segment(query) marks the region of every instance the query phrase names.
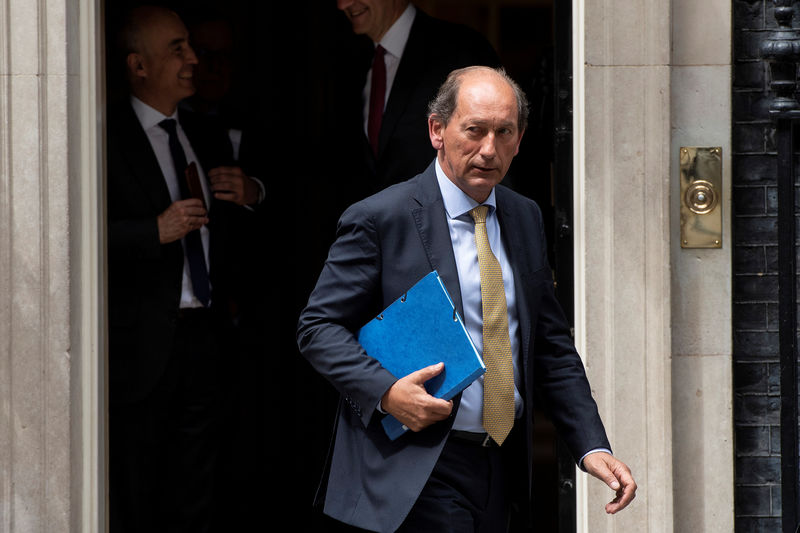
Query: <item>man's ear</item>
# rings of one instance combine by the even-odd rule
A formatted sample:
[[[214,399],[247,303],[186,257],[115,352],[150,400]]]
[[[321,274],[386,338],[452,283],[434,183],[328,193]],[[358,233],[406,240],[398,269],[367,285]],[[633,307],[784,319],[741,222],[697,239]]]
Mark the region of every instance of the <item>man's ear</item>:
[[[518,155],[522,137],[525,132],[524,128],[523,130],[520,131],[519,138],[518,138],[514,154],[515,156]]]
[[[443,131],[445,127],[441,120],[435,115],[429,115],[428,122],[429,135],[433,148],[438,151],[443,148]]]
[[[137,53],[133,52],[128,54],[126,58],[126,62],[129,74],[134,78],[141,77],[146,77],[146,71],[144,67],[142,54]]]

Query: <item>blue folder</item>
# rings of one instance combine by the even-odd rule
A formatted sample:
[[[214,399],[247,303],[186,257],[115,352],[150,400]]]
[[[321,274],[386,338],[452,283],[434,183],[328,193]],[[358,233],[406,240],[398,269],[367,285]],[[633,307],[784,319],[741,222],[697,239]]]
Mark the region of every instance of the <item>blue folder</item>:
[[[442,362],[446,365],[441,373],[425,383],[426,390],[435,397],[450,400],[486,371],[485,367],[454,306],[438,273],[434,270],[423,278],[382,312],[359,330],[358,340],[370,356],[376,359],[398,379],[425,367]],[[387,415],[382,422],[387,435],[393,441],[409,429],[391,415]]]

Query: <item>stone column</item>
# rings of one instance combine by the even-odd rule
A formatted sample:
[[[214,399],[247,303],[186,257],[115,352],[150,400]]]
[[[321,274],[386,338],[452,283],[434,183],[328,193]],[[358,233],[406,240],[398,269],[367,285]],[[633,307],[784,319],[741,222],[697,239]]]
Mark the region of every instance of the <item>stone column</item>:
[[[672,285],[672,401],[674,516],[675,531],[729,532],[734,531],[734,490],[732,347],[732,304],[731,167],[732,83],[731,79],[732,3],[728,0],[710,0],[701,4],[690,0],[672,0],[673,44],[671,78],[672,124],[671,147],[669,156],[670,186]],[[682,249],[680,245],[679,210],[679,151],[682,146],[718,146],[722,148],[723,187],[722,196],[723,230],[722,249]]]
[[[709,0],[701,9],[691,0],[673,0],[672,105],[672,147],[670,151],[672,266],[672,392],[675,531],[733,532],[733,365],[731,284],[732,276],[731,253],[733,242],[731,235],[731,64],[732,4],[727,0]],[[722,249],[681,249],[678,216],[680,206],[679,153],[681,146],[722,146],[723,189],[722,195],[723,230]]]
[[[672,399],[670,317],[670,123],[670,36],[671,2],[660,0],[580,0],[576,2],[576,160],[575,186],[576,196],[576,340],[585,360],[589,377],[616,456],[630,466],[641,488],[631,507],[614,516],[605,515],[604,505],[613,498],[612,491],[597,479],[580,477],[577,530],[594,533],[606,531],[660,532],[673,530]]]
[[[97,531],[103,517],[102,480],[100,473],[102,402],[99,356],[103,351],[99,308],[100,257],[99,190],[101,183],[97,154],[101,154],[95,110],[98,104],[95,75],[102,64],[95,51],[99,33],[96,0],[9,0],[0,4],[0,532]]]

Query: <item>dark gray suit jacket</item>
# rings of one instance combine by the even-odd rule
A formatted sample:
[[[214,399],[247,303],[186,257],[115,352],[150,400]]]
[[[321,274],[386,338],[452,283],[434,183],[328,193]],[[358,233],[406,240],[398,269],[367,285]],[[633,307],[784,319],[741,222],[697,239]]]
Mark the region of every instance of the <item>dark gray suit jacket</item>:
[[[364,352],[353,333],[433,269],[438,271],[459,312],[463,315],[461,291],[441,193],[432,163],[424,173],[352,205],[341,217],[336,240],[306,308],[300,315],[297,342],[304,357],[341,392],[342,397],[325,498],[324,512],[337,519],[363,528],[381,531],[394,531],[403,521],[424,486],[440,454],[461,399],[455,398],[453,416],[418,433],[409,433],[392,442],[385,435],[380,422],[382,415],[375,409],[382,396],[397,378]],[[529,489],[532,460],[532,405],[537,391],[573,456],[579,458],[596,447],[610,448],[580,359],[570,338],[568,325],[554,295],[540,211],[534,202],[500,185],[496,189],[499,222],[514,274],[519,321],[525,410],[521,421],[527,447],[527,468]]]
[[[129,103],[125,102],[110,111],[108,130],[107,212],[108,220],[109,371],[113,401],[130,402],[139,400],[149,393],[163,373],[171,354],[179,306],[184,257],[181,241],[159,244],[157,216],[172,203],[161,169],[147,137]],[[232,304],[246,289],[241,269],[245,261],[241,259],[245,247],[243,229],[252,224],[253,214],[242,207],[213,199],[209,209],[210,253],[210,276],[213,289],[212,308],[221,329],[230,326]],[[202,166],[206,171],[217,166],[233,164],[230,143],[224,131],[213,128],[200,116],[181,110],[180,121]]]

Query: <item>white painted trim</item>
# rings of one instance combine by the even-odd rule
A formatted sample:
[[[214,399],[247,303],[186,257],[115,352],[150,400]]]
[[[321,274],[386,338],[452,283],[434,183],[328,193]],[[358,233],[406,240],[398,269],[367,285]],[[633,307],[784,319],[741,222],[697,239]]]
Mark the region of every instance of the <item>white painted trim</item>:
[[[79,118],[78,137],[69,141],[78,145],[78,173],[71,179],[78,191],[72,196],[78,205],[73,205],[72,222],[77,231],[71,237],[73,248],[75,297],[73,319],[78,325],[72,329],[77,335],[74,357],[79,358],[80,380],[75,390],[76,400],[80,402],[80,450],[81,456],[79,525],[75,528],[84,533],[99,533],[107,531],[107,489],[105,366],[106,341],[104,286],[105,282],[104,163],[105,142],[104,125],[104,61],[102,0],[79,0],[78,15],[78,54],[78,88],[75,94]]]
[[[576,348],[583,359],[586,350],[586,312],[585,243],[585,178],[586,174],[585,163],[585,104],[585,0],[572,0],[572,23],[573,129],[573,233],[574,337]],[[576,533],[588,533],[588,504],[587,475],[576,467]]]

